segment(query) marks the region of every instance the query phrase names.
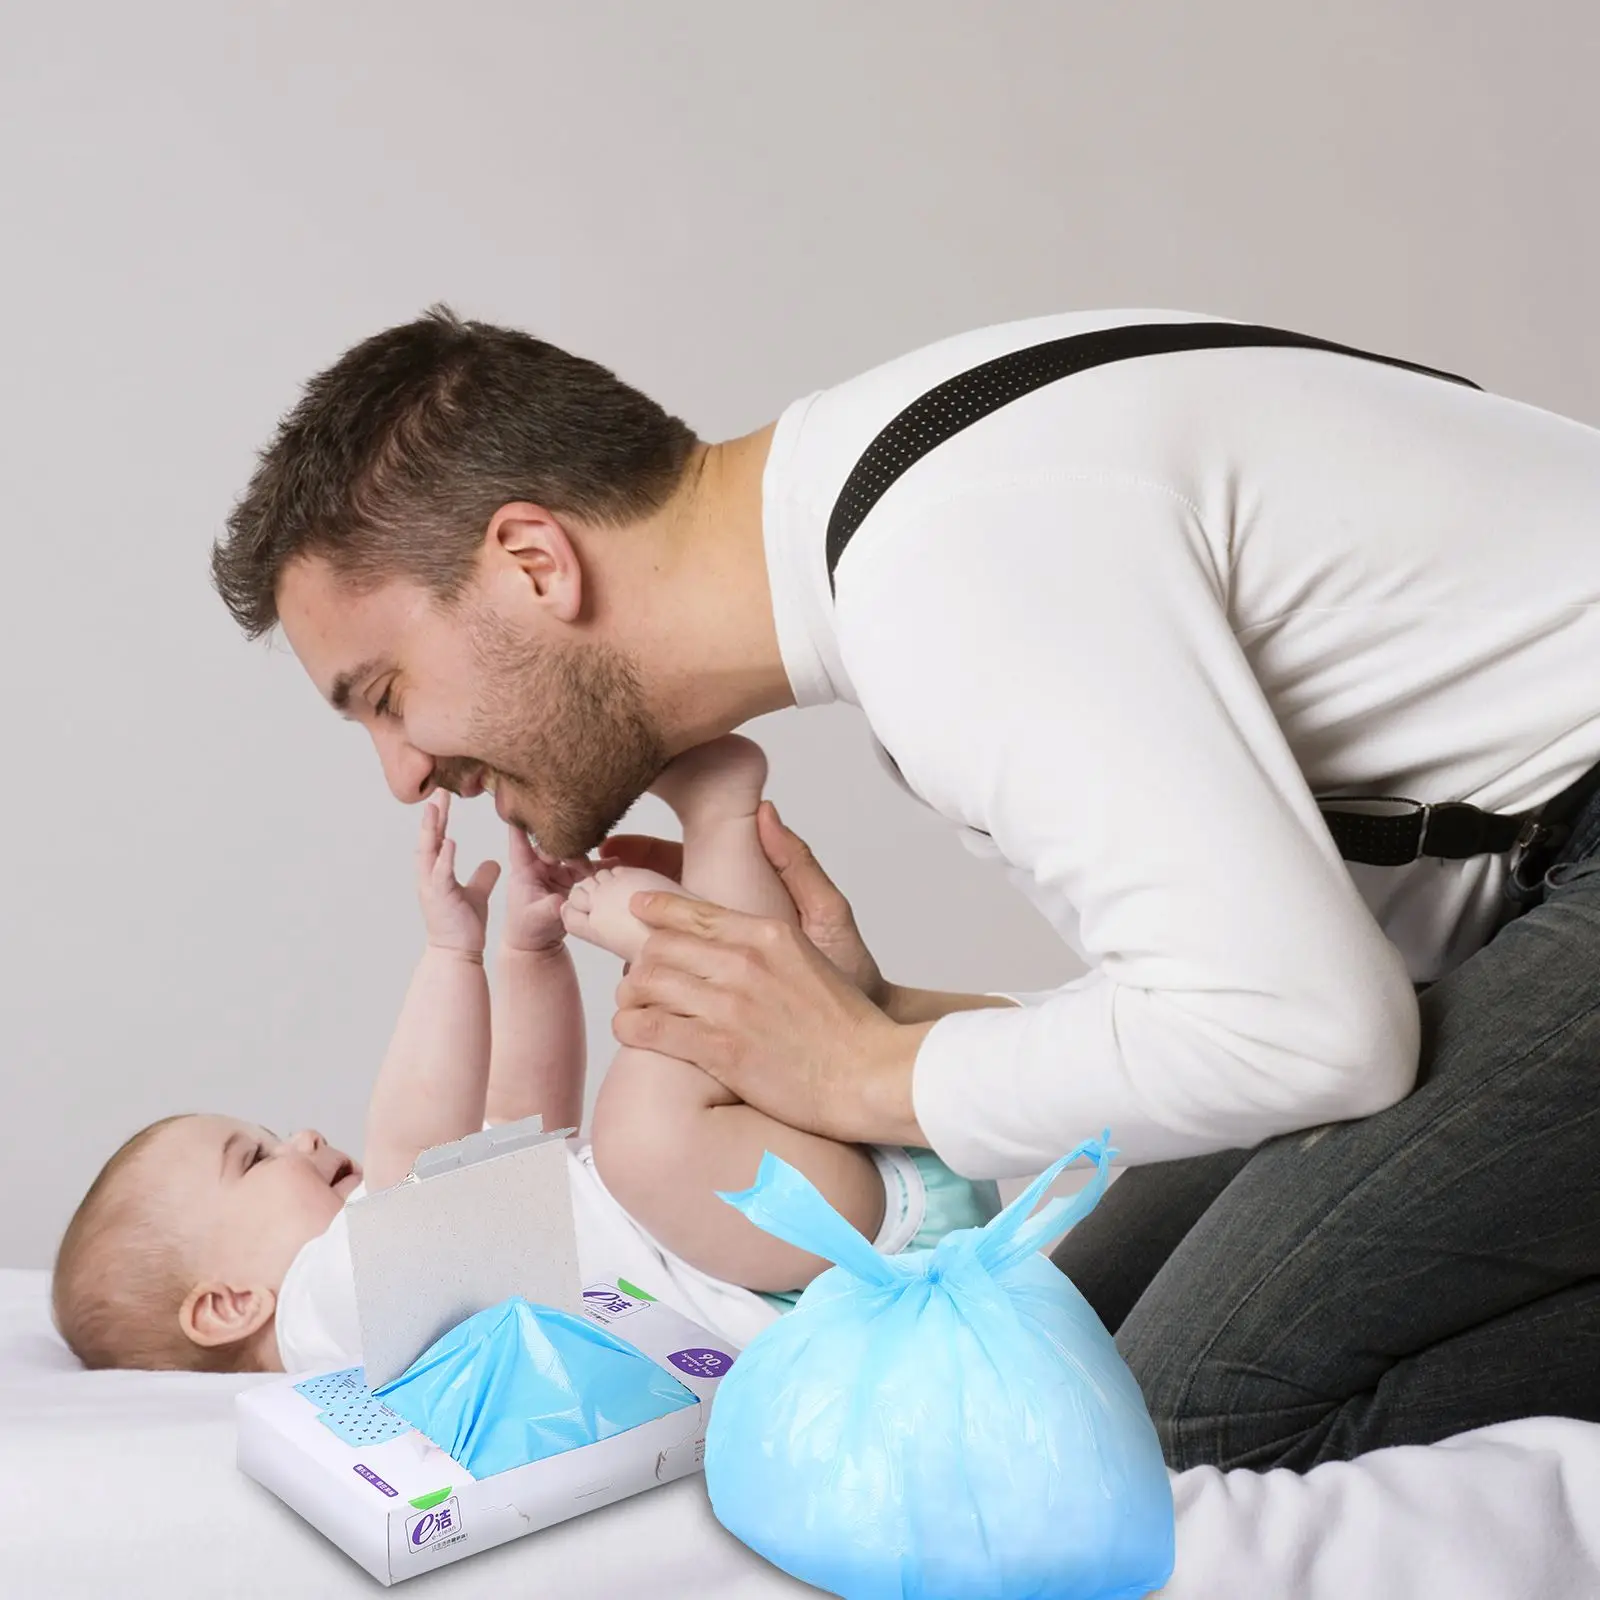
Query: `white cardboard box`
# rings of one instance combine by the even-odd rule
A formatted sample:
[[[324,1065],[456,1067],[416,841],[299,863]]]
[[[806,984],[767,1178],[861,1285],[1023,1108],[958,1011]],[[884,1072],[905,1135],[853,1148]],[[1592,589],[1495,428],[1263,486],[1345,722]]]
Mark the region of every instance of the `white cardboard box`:
[[[373,1443],[349,1444],[324,1423],[321,1415],[340,1387],[360,1389],[333,1374],[314,1379],[290,1377],[241,1392],[237,1400],[238,1464],[386,1586],[701,1469],[711,1399],[732,1358],[708,1332],[657,1302],[637,1299],[607,1284],[584,1290],[589,1314],[681,1380],[699,1402],[602,1441],[480,1480],[375,1401],[357,1413],[371,1415]],[[301,1391],[321,1381],[321,1404]]]
[[[351,1205],[351,1240],[364,1351],[378,1351],[387,1377],[397,1376],[441,1333],[473,1313],[517,1293],[539,1303],[579,1309],[671,1373],[697,1402],[612,1437],[479,1480],[372,1396],[363,1369],[292,1376],[241,1392],[237,1400],[237,1463],[386,1586],[701,1469],[712,1396],[734,1358],[718,1337],[657,1302],[608,1282],[580,1289],[561,1135],[544,1135],[532,1119],[425,1153],[405,1183]]]

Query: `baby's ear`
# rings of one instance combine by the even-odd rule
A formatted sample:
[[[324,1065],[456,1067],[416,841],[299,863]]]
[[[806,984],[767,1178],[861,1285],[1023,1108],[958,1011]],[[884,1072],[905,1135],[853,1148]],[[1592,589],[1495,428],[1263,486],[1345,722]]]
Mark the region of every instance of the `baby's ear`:
[[[207,1348],[219,1348],[247,1340],[262,1330],[273,1317],[276,1295],[265,1287],[239,1287],[213,1281],[198,1283],[190,1290],[179,1311],[180,1325],[185,1336],[196,1345]]]

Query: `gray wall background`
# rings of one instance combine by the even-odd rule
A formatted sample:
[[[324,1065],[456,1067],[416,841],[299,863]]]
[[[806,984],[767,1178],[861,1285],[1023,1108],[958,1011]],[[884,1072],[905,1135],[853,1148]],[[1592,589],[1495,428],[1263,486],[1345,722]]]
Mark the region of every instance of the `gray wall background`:
[[[0,9],[0,500],[5,556],[0,654],[8,754],[0,921],[1,1265],[44,1265],[77,1197],[112,1146],[144,1122],[182,1108],[221,1108],[358,1146],[365,1097],[420,939],[408,871],[415,816],[391,803],[365,740],[325,712],[287,654],[243,645],[206,583],[207,548],[263,440],[303,379],[356,339],[439,298],[602,358],[715,437],[756,427],[792,398],[907,348],[968,326],[1077,306],[1174,306],[1281,323],[1435,364],[1551,408],[1600,422],[1600,226],[1595,219],[1600,11],[1590,0],[1135,3],[949,0],[681,0],[670,6],[602,0],[337,0],[59,5],[13,0]],[[1043,987],[1071,971],[1044,924],[879,775],[853,712],[832,709],[768,721],[774,795],[846,889],[890,975],[930,985]],[[607,1057],[613,963],[581,952],[597,1072]],[[499,829],[484,804],[461,809],[462,854],[498,848]]]

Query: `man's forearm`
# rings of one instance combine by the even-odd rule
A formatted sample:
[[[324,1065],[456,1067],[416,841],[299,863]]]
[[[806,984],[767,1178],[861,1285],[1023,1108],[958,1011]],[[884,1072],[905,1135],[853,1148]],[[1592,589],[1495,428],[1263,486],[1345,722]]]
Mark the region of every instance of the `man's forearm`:
[[[882,1022],[862,1033],[859,1048],[835,1073],[831,1086],[822,1097],[823,1113],[811,1130],[847,1143],[897,1144],[926,1147],[929,1141],[917,1121],[913,1091],[916,1057],[923,1041],[939,1018],[959,1012],[1010,1007],[1015,1003],[1003,997],[921,990],[886,984],[876,1002],[893,1027]]]
[[[920,989],[887,983],[880,1007],[893,1021],[902,1024],[927,1023],[957,1012],[1013,1006],[1015,1002],[1003,996],[971,994]]]
[[[842,1075],[826,1098],[826,1124],[814,1130],[845,1142],[926,1146],[928,1141],[916,1118],[913,1090],[916,1057],[924,1039],[938,1019],[958,1012],[1011,1007],[1016,1003],[1005,997],[922,990],[886,984],[878,1006],[895,1026],[872,1031],[853,1067]]]

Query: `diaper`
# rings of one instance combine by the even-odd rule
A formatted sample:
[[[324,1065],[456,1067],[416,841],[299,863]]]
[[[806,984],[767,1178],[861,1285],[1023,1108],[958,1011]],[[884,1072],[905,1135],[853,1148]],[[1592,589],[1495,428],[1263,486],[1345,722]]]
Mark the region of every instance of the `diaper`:
[[[892,1255],[908,1250],[930,1250],[947,1235],[960,1229],[984,1227],[1002,1209],[997,1186],[990,1180],[968,1180],[957,1175],[931,1150],[890,1146],[866,1147],[884,1182],[886,1201],[884,1220],[872,1244],[881,1254]],[[760,1297],[780,1311],[791,1309],[803,1291],[763,1292]]]

